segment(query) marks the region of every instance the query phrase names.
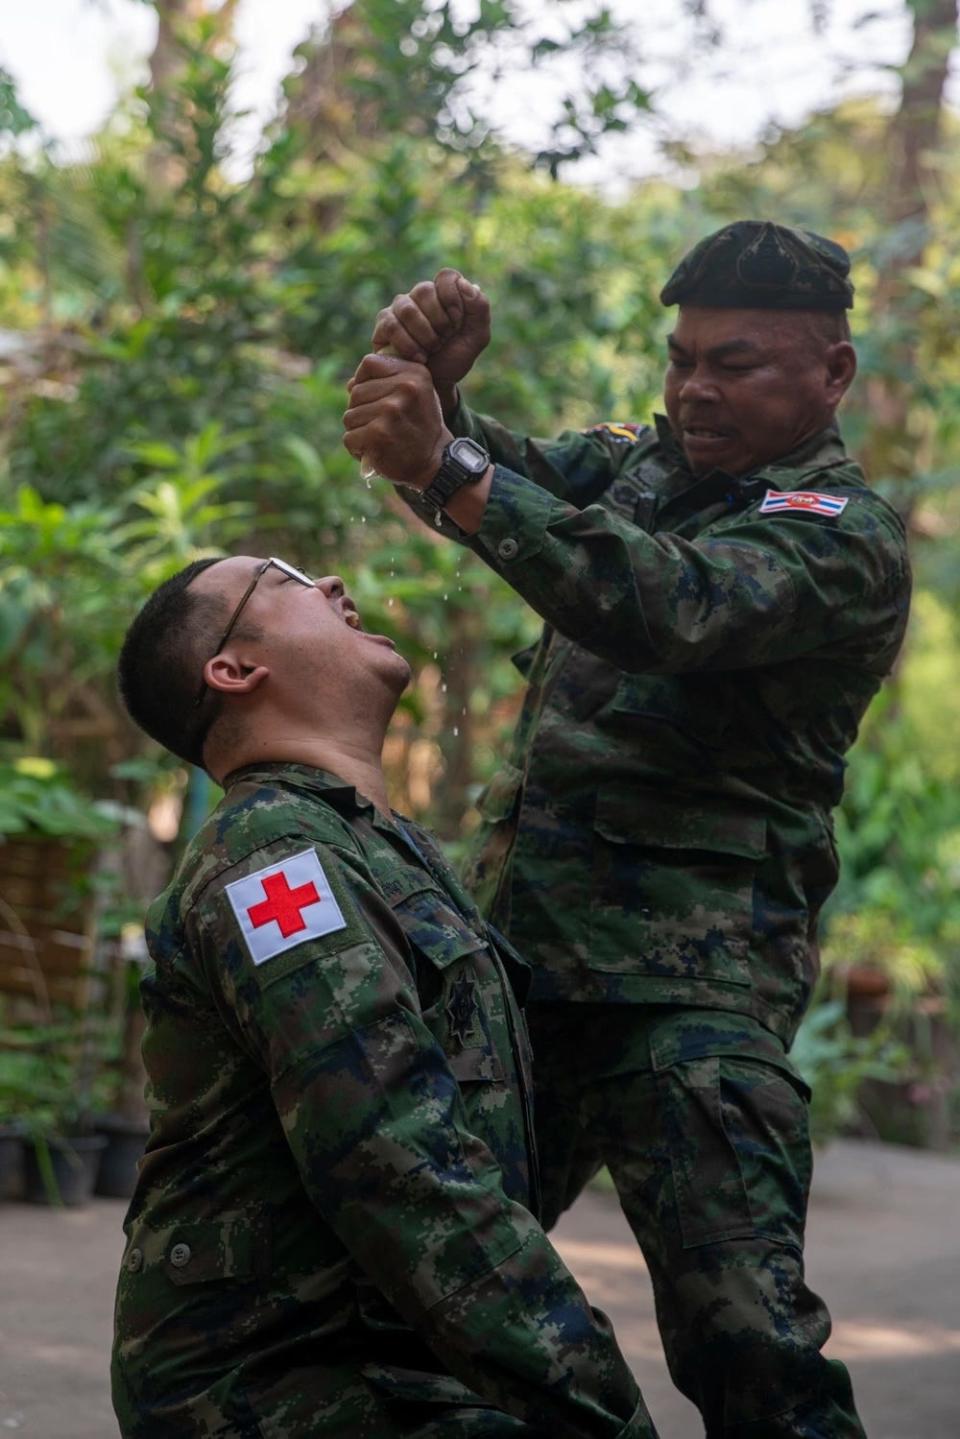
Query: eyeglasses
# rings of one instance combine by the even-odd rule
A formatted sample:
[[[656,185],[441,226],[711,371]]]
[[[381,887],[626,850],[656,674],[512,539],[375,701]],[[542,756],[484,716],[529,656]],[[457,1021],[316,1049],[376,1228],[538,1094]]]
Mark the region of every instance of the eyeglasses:
[[[212,653],[211,658],[220,653],[233,631],[243,610],[266,571],[272,567],[279,569],[287,578],[309,588],[315,588],[315,581],[304,572],[276,557],[270,557],[259,565],[235,608],[223,633]],[[198,709],[210,690],[204,678],[195,700],[194,709]]]

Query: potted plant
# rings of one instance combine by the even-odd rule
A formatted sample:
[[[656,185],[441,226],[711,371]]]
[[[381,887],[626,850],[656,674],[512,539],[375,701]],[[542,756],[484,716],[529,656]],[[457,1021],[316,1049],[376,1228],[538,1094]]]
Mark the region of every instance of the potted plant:
[[[112,1086],[109,1111],[97,1115],[96,1129],[108,1142],[101,1159],[95,1193],[104,1197],[129,1198],[133,1194],[149,1130],[149,1124],[144,1097],[144,1074],[140,1048],[145,1024],[139,998],[139,982],[148,957],[141,924],[124,924],[119,939],[124,1010],[119,1017],[116,1051],[111,1057],[108,1071]]]
[[[107,1081],[92,1050],[90,1028],[72,1021],[0,1032],[0,1115],[19,1130],[23,1148],[23,1194],[30,1202],[75,1205],[85,1203],[93,1192],[100,1156],[107,1141],[95,1131],[93,1115],[103,1100]]]

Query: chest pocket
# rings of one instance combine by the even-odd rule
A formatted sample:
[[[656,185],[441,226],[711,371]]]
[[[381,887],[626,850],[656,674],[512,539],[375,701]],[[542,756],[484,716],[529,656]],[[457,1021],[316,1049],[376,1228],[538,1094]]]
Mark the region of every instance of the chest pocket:
[[[494,1037],[500,982],[486,939],[466,922],[441,890],[420,888],[392,898],[393,912],[414,951],[417,965],[417,981],[423,1007],[423,1018],[447,1056],[451,1071],[460,1083],[504,1081],[505,1073]]]

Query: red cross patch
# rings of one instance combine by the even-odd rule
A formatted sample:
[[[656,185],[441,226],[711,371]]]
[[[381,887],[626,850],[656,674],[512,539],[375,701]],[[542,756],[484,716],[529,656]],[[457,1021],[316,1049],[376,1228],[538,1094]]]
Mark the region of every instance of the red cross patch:
[[[308,849],[292,857],[263,868],[226,886],[226,892],[254,964],[258,965],[304,942],[348,927],[314,849]]]

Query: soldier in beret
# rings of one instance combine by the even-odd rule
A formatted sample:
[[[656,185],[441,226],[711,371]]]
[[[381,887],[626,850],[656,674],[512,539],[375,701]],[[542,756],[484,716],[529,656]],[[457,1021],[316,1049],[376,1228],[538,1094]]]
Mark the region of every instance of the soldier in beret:
[[[817,976],[817,917],[838,876],[830,813],[841,797],[845,755],[902,642],[911,588],[904,526],[847,455],[834,417],[857,369],[845,313],[854,303],[847,254],[829,239],[767,221],[743,220],[704,238],[681,263],[661,294],[679,313],[668,342],[664,409],[651,426],[610,422],[545,443],[469,411],[457,388],[490,337],[490,309],[482,292],[452,269],[416,286],[379,314],[369,354],[354,375],[346,421],[346,448],[405,489],[416,511],[476,552],[545,619],[541,642],[515,660],[529,686],[510,756],[478,802],[483,820],[468,877],[484,908],[535,966],[531,1012],[545,1223],[549,1226],[606,1163],[650,1270],[665,1350],[674,1382],[699,1407],[710,1439],[852,1439],[863,1434],[845,1367],[820,1353],[831,1329],[826,1306],[804,1283],[803,1240],[811,1167],[806,1087],[788,1053]]]
[[[366,632],[339,576],[314,579],[278,558],[235,557],[194,562],[159,588],[130,627],[119,662],[122,693],[136,722],[175,754],[205,767],[226,789],[147,918],[152,965],[142,983],[151,1132],[129,1213],[116,1305],[112,1395],[123,1439],[613,1439],[657,1439],[605,1317],[592,1309],[530,1210],[536,1202],[528,1046],[512,984],[526,976],[512,949],[484,921],[426,832],[390,810],[381,763],[382,740],[410,671],[389,638]]]

